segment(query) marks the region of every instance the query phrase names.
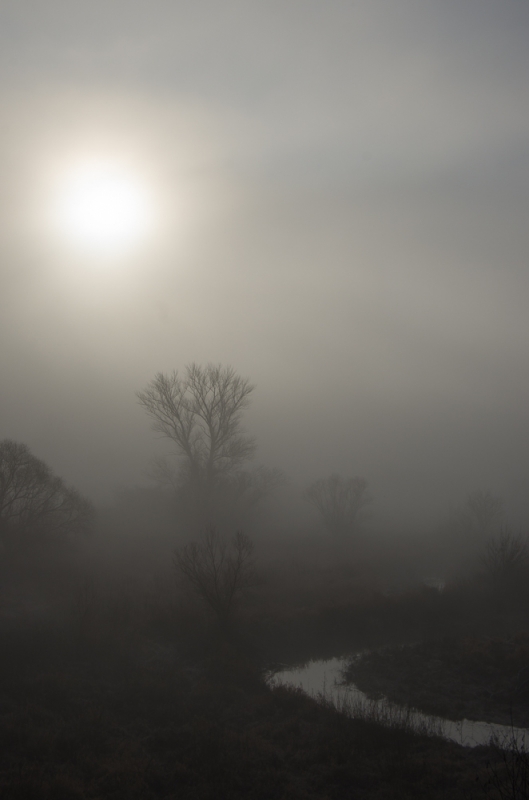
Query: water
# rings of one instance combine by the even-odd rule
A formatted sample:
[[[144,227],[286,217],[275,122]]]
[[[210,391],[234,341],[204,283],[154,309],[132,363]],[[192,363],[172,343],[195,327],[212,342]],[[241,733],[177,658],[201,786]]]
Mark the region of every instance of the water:
[[[435,734],[469,747],[489,744],[492,740],[501,747],[510,748],[515,742],[518,748],[524,748],[526,739],[529,746],[529,730],[482,721],[463,720],[453,721],[394,704],[384,699],[373,701],[353,684],[343,685],[343,671],[351,659],[335,658],[334,659],[313,661],[303,667],[276,672],[270,679],[271,684],[289,685],[301,689],[313,697],[323,697],[340,710],[352,716],[370,718],[384,724],[411,729],[417,732]]]

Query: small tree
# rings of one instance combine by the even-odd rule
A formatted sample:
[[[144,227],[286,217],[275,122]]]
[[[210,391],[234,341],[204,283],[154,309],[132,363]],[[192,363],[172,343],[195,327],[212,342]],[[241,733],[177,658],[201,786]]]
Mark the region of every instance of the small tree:
[[[370,501],[367,481],[362,477],[343,478],[337,474],[333,474],[327,478],[316,481],[307,488],[304,494],[305,498],[318,510],[327,528],[332,535],[340,538],[353,532],[358,523],[360,513]]]
[[[33,456],[26,445],[7,439],[0,442],[0,542],[5,546],[15,546],[30,539],[39,539],[87,529],[91,524],[93,517],[93,505],[81,496],[76,490],[65,485],[59,477],[54,476],[49,468],[44,462]]]
[[[189,543],[177,549],[174,556],[174,566],[187,580],[195,592],[209,607],[222,627],[226,627],[231,621],[236,601],[244,589],[248,588],[253,583],[253,544],[248,536],[239,531],[228,541],[214,529],[210,528],[204,534],[201,541]]]

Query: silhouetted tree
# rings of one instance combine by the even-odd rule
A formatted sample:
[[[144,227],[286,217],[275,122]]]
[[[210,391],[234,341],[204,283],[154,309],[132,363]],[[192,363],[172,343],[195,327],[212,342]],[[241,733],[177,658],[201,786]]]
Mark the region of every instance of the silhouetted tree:
[[[502,499],[496,496],[489,490],[476,490],[468,495],[464,506],[460,513],[460,521],[463,527],[472,533],[482,536],[490,535],[495,527],[499,525],[504,514],[504,503]]]
[[[484,787],[485,796],[497,800],[527,800],[529,796],[529,753],[525,737],[519,739],[514,729],[500,744],[491,739],[491,744],[497,752],[497,758],[487,762],[488,780]]]
[[[455,575],[474,572],[476,565],[476,561],[481,560],[488,540],[499,533],[504,515],[504,503],[502,499],[494,494],[489,490],[478,489],[468,494],[464,503],[460,506],[452,509],[442,530],[442,536],[439,542],[444,553],[445,565],[444,569]]]
[[[508,528],[502,527],[498,536],[491,539],[488,543],[486,552],[483,558],[483,563],[489,577],[501,581],[510,580],[529,570],[529,551],[526,539],[520,535],[513,534]]]
[[[192,497],[200,512],[199,519],[201,524],[215,522],[215,504],[234,502],[256,502],[280,480],[277,473],[263,469],[252,472],[244,470],[243,466],[255,453],[255,441],[243,433],[241,425],[242,412],[249,406],[249,398],[255,387],[247,379],[240,376],[230,367],[209,364],[205,367],[190,363],[181,378],[176,370],[169,375],[159,372],[144,392],[138,392],[138,400],[153,420],[153,428],[172,441],[176,448],[177,466],[176,471],[168,459],[160,459],[155,463],[154,474],[159,482]]]
[[[175,569],[181,572],[195,591],[208,606],[223,627],[230,623],[236,601],[242,591],[253,583],[253,544],[248,536],[239,531],[229,541],[213,528],[209,528],[200,541],[186,544],[175,551],[174,562]]]
[[[91,525],[93,518],[93,508],[90,502],[82,497],[76,490],[65,485],[59,477],[53,475],[50,469],[44,462],[32,455],[27,445],[6,439],[0,442],[0,542],[5,546],[15,546],[30,539],[85,530]]]
[[[359,515],[361,511],[370,501],[367,481],[360,477],[344,478],[335,473],[327,478],[316,481],[307,488],[304,494],[305,498],[319,511],[325,525],[331,534],[338,537],[342,537],[353,532],[359,520]]]

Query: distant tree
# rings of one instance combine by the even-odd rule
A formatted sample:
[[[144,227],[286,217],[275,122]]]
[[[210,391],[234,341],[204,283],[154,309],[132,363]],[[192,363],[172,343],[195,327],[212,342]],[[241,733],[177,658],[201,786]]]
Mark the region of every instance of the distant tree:
[[[59,477],[55,476],[44,462],[32,455],[27,445],[6,439],[0,442],[0,542],[5,546],[15,546],[31,540],[85,530],[91,525],[93,518],[93,508],[90,502],[82,497],[76,490],[65,485]]]
[[[325,525],[331,534],[341,538],[353,532],[359,521],[360,512],[371,502],[368,492],[368,484],[366,480],[360,477],[344,478],[335,473],[327,478],[320,479],[309,486],[305,491],[304,496],[319,512]]]
[[[489,535],[500,526],[502,518],[504,514],[504,502],[500,497],[496,496],[489,490],[476,490],[467,496],[466,502],[459,515],[460,523],[467,531],[481,536],[485,536]]]
[[[215,522],[215,508],[230,498],[235,502],[257,502],[279,479],[277,473],[263,469],[253,472],[245,470],[244,465],[254,456],[255,440],[242,432],[241,413],[248,407],[254,387],[247,379],[240,376],[230,367],[209,364],[205,367],[190,363],[181,377],[176,370],[170,374],[158,373],[145,390],[137,395],[140,403],[153,420],[153,429],[173,441],[177,463],[176,470],[169,459],[159,459],[155,464],[154,473],[158,481],[193,499],[200,512],[200,524]]]
[[[529,571],[529,552],[526,538],[512,533],[508,528],[502,526],[498,536],[489,540],[483,562],[487,575],[492,579],[502,581],[511,580]]]
[[[230,624],[236,602],[241,593],[253,583],[253,544],[248,536],[239,531],[229,540],[213,528],[209,528],[203,535],[201,541],[189,543],[177,549],[174,556],[174,566],[187,580],[192,588],[211,610],[222,628]]]

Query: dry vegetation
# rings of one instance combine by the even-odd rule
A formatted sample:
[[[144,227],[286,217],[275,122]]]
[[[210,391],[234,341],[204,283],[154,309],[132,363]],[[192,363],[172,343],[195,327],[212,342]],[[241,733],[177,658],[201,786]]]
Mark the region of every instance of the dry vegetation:
[[[0,739],[2,743],[0,793],[7,800],[73,800],[77,798],[150,799],[159,798],[317,798],[470,797],[488,781],[487,760],[501,763],[492,752],[465,750],[451,744],[347,718],[291,689],[267,689],[254,664],[234,649],[218,642],[201,658],[186,662],[177,656],[177,649],[141,648],[138,642],[121,642],[120,648],[77,640],[35,629],[2,632],[2,661],[0,700]]]
[[[529,634],[521,633],[508,639],[474,638],[453,638],[420,642],[413,645],[387,648],[369,653],[352,663],[348,670],[348,679],[373,696],[384,696],[398,703],[410,704],[426,712],[456,720],[463,719],[482,720],[520,727],[529,727]]]
[[[8,800],[202,798],[524,798],[522,789],[505,795],[516,763],[523,773],[525,753],[504,754],[495,748],[466,749],[432,737],[382,725],[375,719],[352,719],[291,689],[268,687],[263,677],[269,665],[421,640],[428,658],[444,636],[447,665],[459,646],[463,663],[492,664],[494,648],[483,645],[484,637],[510,636],[529,628],[527,584],[522,573],[505,581],[476,558],[476,576],[450,583],[443,592],[420,585],[413,573],[436,552],[433,539],[420,551],[415,539],[359,536],[353,546],[337,550],[317,531],[275,535],[256,529],[251,547],[246,539],[194,541],[190,546],[184,523],[176,527],[173,501],[158,492],[127,494],[98,517],[98,527],[90,538],[59,542],[32,550],[4,551],[1,564],[0,665],[0,796]],[[524,637],[518,637],[512,668],[498,663],[505,680],[522,668]],[[401,700],[411,700],[405,669],[413,671],[402,650]],[[210,583],[224,564],[227,579],[243,576],[244,580]]]

